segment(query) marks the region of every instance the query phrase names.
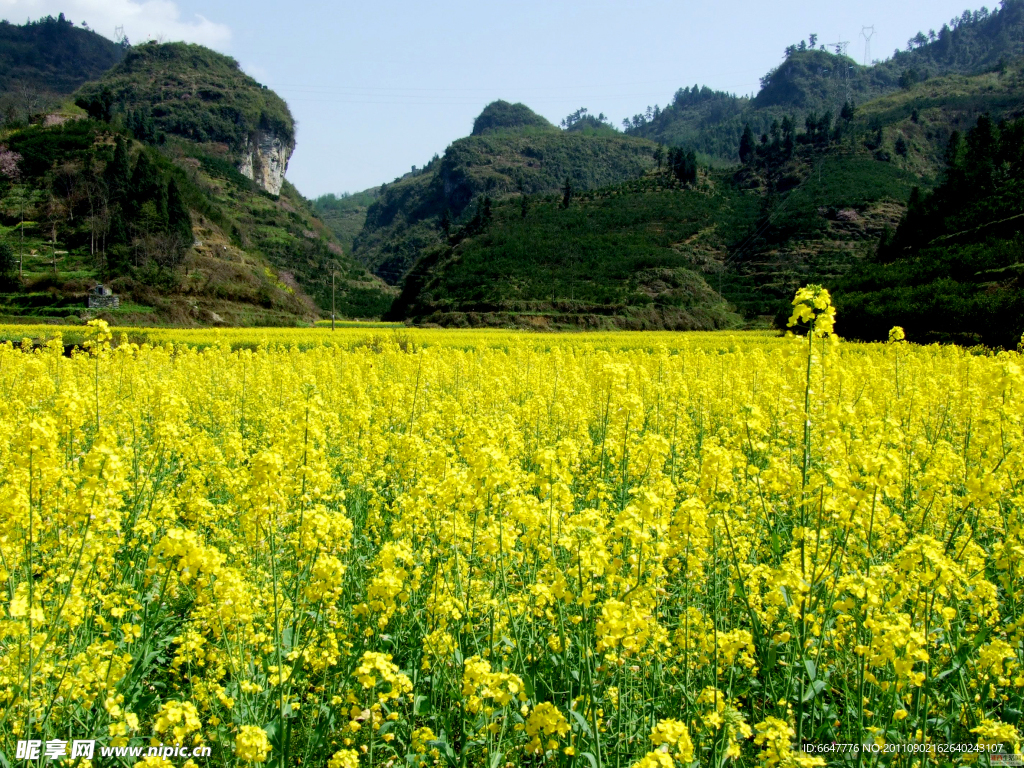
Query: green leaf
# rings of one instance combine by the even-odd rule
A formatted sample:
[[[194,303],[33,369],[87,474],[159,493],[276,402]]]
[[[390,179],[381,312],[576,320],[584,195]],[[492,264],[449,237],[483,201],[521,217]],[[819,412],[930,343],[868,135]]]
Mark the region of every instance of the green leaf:
[[[422,695],[416,695],[414,699],[413,714],[416,715],[426,715],[429,711],[429,697]]]
[[[803,664],[808,674],[809,679],[813,681],[816,679],[816,666],[813,660],[809,659],[804,659]]]
[[[593,739],[593,733],[590,726],[582,715],[578,711],[571,709],[569,711],[570,716],[575,720],[582,730],[589,738]]]
[[[802,698],[802,701],[806,703],[812,699],[828,686],[823,680],[815,680],[806,688]]]

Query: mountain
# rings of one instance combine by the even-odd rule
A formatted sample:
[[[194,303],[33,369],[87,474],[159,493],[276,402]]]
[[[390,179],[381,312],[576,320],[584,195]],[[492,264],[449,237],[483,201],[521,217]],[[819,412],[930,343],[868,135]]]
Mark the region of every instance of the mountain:
[[[840,310],[840,330],[850,336],[869,340],[885,339],[890,327],[899,324],[913,341],[945,341],[1013,348],[1020,342],[1024,323],[1024,265],[1021,258],[1021,244],[1024,240],[1024,117],[998,123],[984,113],[967,132],[953,132],[948,141],[941,184],[929,193],[914,189],[906,215],[894,233],[888,233],[873,256],[857,266],[837,285],[837,304]]]
[[[785,48],[785,60],[761,79],[761,87],[755,98],[745,98],[699,86],[678,89],[671,103],[626,121],[626,133],[666,144],[695,149],[710,161],[734,163],[744,126],[749,124],[757,137],[768,132],[772,123],[790,114],[801,123],[807,115],[829,112],[837,116],[846,101],[859,105],[931,78],[954,74],[970,76],[992,70],[1024,54],[1024,0],[1005,0],[997,10],[967,11],[942,26],[938,32],[919,33],[908,42],[907,50],[899,51],[887,60],[866,67],[833,51],[834,46],[808,47],[805,41]]]
[[[0,295],[0,314],[23,317],[59,317],[82,314],[88,289],[97,281],[108,282],[123,302],[111,315],[120,322],[287,324],[312,320],[334,307],[341,316],[378,317],[391,303],[393,291],[351,259],[305,199],[283,178],[295,139],[294,123],[284,100],[243,73],[234,60],[197,45],[149,43],[129,49],[120,61],[96,81],[84,84],[58,112],[36,117],[31,125],[0,130],[0,280],[7,292]]]
[[[76,27],[61,14],[57,19],[50,16],[22,25],[15,25],[0,19],[0,127],[26,123],[30,115],[53,108],[85,82],[99,77],[122,59],[125,48],[84,27]]]
[[[655,144],[646,140],[609,132],[558,129],[523,105],[498,101],[487,106],[474,122],[473,135],[453,142],[442,156],[379,189],[377,199],[367,208],[365,224],[354,244],[354,257],[392,285],[400,282],[422,252],[443,242],[446,228],[467,222],[486,198],[496,200],[510,195],[560,192],[568,181],[573,190],[586,191],[631,178],[654,166]]]
[[[665,172],[652,171],[643,178],[570,196],[546,195],[523,196],[497,202],[477,215],[444,243],[427,251],[407,278],[389,317],[452,326],[481,325],[519,325],[543,328],[567,327],[694,330],[730,327],[743,322],[708,284],[737,236],[754,224],[760,201],[719,177],[705,177],[688,189]]]
[[[915,83],[832,118],[817,117],[799,126],[787,117],[763,141],[755,139],[741,166],[704,168],[684,179],[689,165],[687,153],[672,151],[661,168],[652,167],[628,181],[565,197],[559,194],[519,195],[498,200],[449,232],[448,237],[426,249],[407,277],[390,317],[440,325],[515,325],[533,327],[710,328],[750,322],[773,323],[786,312],[794,291],[801,285],[819,281],[837,290],[874,259],[880,242],[886,242],[900,225],[915,188],[930,190],[942,181],[949,137],[969,130],[982,115],[1011,118],[1024,112],[1024,60],[1017,59],[997,71],[971,76],[951,75]],[[1022,204],[1007,192],[1001,212]]]
[[[315,198],[312,202],[317,216],[331,229],[346,253],[352,253],[355,240],[365,224],[368,208],[378,197],[381,188],[377,187],[360,192],[337,195],[330,193]]]
[[[139,139],[162,141],[168,136],[183,138],[202,147],[205,152],[229,156],[244,175],[272,194],[279,194],[289,159],[295,145],[294,121],[286,104],[277,94],[242,72],[234,59],[195,44],[177,43],[164,44],[149,43],[131,48],[121,62],[95,83],[87,84],[80,89],[76,101],[94,119],[108,121],[119,113],[136,123],[129,126]]]

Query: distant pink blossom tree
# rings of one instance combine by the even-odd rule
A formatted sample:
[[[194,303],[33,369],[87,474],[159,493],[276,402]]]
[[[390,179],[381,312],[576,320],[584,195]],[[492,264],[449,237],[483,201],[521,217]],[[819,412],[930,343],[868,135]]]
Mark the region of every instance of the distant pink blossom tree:
[[[21,173],[18,164],[22,159],[20,154],[9,149],[4,145],[0,143],[0,175],[5,176],[15,181],[19,180]]]

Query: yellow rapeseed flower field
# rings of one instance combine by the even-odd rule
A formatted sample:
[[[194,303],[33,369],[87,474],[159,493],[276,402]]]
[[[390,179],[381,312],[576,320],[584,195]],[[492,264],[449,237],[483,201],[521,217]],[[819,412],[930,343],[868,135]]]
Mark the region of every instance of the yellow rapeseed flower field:
[[[184,765],[373,766],[753,766],[989,764],[988,748],[1019,754],[1024,691],[1024,377],[1018,352],[976,355],[959,348],[888,344],[835,343],[828,295],[798,294],[795,320],[812,327],[810,336],[784,338],[765,333],[557,335],[378,328],[282,330],[146,330],[142,344],[96,323],[70,355],[52,328],[4,327],[0,356],[0,749],[13,765],[18,742],[93,739],[100,745],[207,745],[212,755]],[[69,757],[68,765],[132,764],[133,758]],[[816,750],[833,743],[858,745],[844,755]]]

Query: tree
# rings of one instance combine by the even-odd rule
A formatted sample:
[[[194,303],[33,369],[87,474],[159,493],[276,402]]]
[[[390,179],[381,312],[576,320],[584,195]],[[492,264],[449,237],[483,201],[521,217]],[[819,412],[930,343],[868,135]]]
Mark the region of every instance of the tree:
[[[677,147],[672,149],[669,154],[669,164],[676,179],[684,184],[692,184],[696,183],[697,177],[697,165],[695,152],[692,150],[687,151]]]
[[[817,34],[810,34],[808,40],[808,46],[812,49],[816,47],[818,36]]]
[[[899,79],[899,84],[901,88],[907,89],[914,85],[921,79],[917,70],[913,68],[909,68],[902,73]]]
[[[166,224],[166,191],[159,171],[149,158],[146,151],[141,151],[139,155],[135,168],[132,174],[129,189],[128,209],[133,218],[138,217],[147,203],[153,202],[154,209],[150,217],[156,217],[150,224],[148,228],[164,228]]]
[[[995,171],[995,165],[1000,144],[999,131],[988,113],[979,117],[976,125],[968,131],[966,139],[966,159],[972,188],[988,191],[992,188]]]
[[[126,118],[125,124],[136,140],[151,144],[156,142],[157,136],[156,127],[149,109],[144,108],[129,111]]]
[[[567,209],[569,207],[573,194],[573,187],[570,178],[567,176],[564,183],[562,205],[563,209]]]
[[[108,86],[104,86],[98,95],[88,100],[80,98],[75,101],[76,105],[86,110],[90,118],[100,121],[107,122],[111,120],[114,101],[113,94]]]
[[[22,158],[20,154],[9,149],[0,143],[0,175],[8,178],[14,183],[22,176],[18,165]]]
[[[756,148],[754,135],[748,122],[744,127],[739,146],[739,157],[742,164],[748,165],[755,159],[756,153]]]
[[[663,162],[665,158],[665,149],[663,145],[659,144],[653,153],[653,158],[657,163],[658,170],[660,171],[662,167]]]
[[[74,207],[83,198],[83,178],[79,164],[69,161],[55,168],[51,176],[51,189],[53,193],[61,198],[63,206],[69,220],[74,221]]]
[[[17,263],[13,247],[5,240],[0,240],[0,287],[5,288],[11,286],[14,282],[14,277],[15,267]]]
[[[190,214],[175,180],[172,178],[168,184],[167,191],[167,206],[168,232],[176,236],[189,247],[193,241],[192,222]]]
[[[856,111],[855,105],[850,101],[845,101],[841,110],[840,116],[844,123],[849,124],[854,119]]]
[[[118,137],[113,158],[107,165],[104,175],[108,190],[109,199],[112,205],[122,205],[127,198],[129,188],[131,183],[132,173],[130,158],[127,145],[123,138]]]
[[[901,135],[896,138],[894,147],[897,154],[901,156],[906,157],[908,153],[908,145],[904,137]]]

